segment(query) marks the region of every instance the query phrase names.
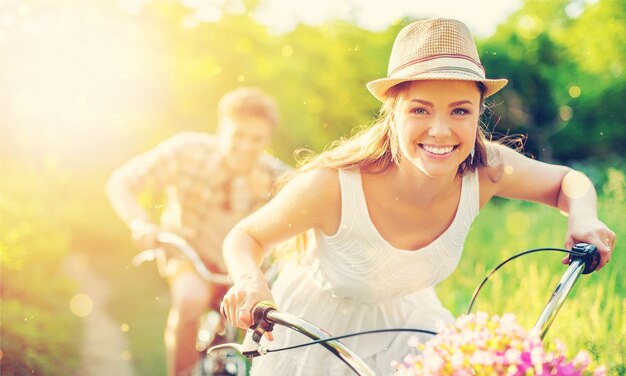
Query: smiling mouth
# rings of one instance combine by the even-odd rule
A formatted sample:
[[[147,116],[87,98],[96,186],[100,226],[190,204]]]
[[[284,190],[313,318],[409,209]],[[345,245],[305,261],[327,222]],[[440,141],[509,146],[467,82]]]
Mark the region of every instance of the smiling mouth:
[[[458,147],[458,145],[452,146],[439,146],[441,147],[427,145],[423,144],[419,144],[420,147],[424,150],[432,154],[438,155],[442,155],[442,156],[450,153]]]

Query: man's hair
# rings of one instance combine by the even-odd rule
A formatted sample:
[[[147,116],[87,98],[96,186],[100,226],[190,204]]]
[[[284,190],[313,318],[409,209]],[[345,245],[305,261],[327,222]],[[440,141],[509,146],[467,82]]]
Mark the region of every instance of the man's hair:
[[[226,93],[220,100],[218,106],[218,114],[219,118],[228,117],[241,120],[253,117],[261,117],[269,120],[274,127],[279,123],[279,117],[277,107],[273,99],[265,94],[260,89],[252,87],[242,87]]]

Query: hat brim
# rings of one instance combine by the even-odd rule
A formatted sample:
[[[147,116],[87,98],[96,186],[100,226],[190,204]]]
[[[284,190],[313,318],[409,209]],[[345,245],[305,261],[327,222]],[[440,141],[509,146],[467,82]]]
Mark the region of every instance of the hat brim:
[[[475,77],[470,77],[460,74],[458,76],[452,75],[443,76],[440,74],[423,74],[418,77],[386,78],[378,79],[367,83],[366,86],[372,95],[382,102],[386,99],[388,90],[394,86],[404,82],[430,80],[454,80],[480,82],[486,86],[485,98],[494,94],[503,88],[508,83],[508,79],[482,79]]]

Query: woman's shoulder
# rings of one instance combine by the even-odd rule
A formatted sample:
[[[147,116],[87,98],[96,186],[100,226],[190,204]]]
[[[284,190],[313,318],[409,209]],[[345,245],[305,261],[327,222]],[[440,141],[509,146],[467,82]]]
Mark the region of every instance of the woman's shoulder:
[[[307,171],[299,171],[294,180],[297,180],[299,184],[303,184],[307,187],[319,190],[319,192],[323,192],[330,193],[339,190],[340,185],[339,180],[339,169],[322,167],[318,167]]]
[[[506,180],[506,175],[511,174],[513,166],[509,163],[511,158],[511,154],[516,154],[516,151],[505,145],[493,142],[487,142],[486,146],[487,162],[485,166],[479,167],[478,172],[480,190],[481,206],[495,195],[501,186]]]
[[[315,168],[307,171],[299,171],[285,187],[286,193],[289,197],[288,202],[297,207],[301,214],[305,214],[315,219],[316,224],[324,233],[329,234],[334,233],[338,227],[341,213],[341,193],[338,170],[333,168]]]
[[[481,182],[484,181],[490,183],[497,183],[501,180],[505,172],[505,164],[503,156],[503,150],[506,146],[490,142],[486,144],[486,153],[487,161],[486,165],[479,168],[479,177]]]

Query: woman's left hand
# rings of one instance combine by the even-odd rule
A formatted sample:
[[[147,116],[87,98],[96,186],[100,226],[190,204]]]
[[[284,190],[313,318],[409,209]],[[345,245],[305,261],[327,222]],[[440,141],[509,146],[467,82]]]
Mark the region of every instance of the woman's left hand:
[[[565,239],[565,248],[570,249],[577,243],[582,242],[595,245],[600,255],[600,262],[596,270],[598,271],[611,260],[616,238],[615,233],[602,222],[596,218],[591,217],[577,218],[570,217],[567,233]],[[568,256],[562,260],[564,264],[568,264]]]

